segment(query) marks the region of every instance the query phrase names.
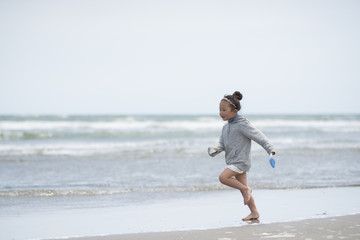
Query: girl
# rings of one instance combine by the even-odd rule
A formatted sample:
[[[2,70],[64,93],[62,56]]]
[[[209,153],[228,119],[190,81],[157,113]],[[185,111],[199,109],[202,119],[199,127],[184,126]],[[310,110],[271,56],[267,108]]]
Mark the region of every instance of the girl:
[[[250,155],[251,147],[251,139],[260,145],[271,155],[275,155],[275,150],[263,133],[252,125],[247,119],[240,115],[238,115],[238,112],[241,108],[240,101],[243,97],[240,92],[236,91],[231,95],[225,95],[220,102],[220,116],[224,121],[228,121],[223,128],[219,143],[217,147],[209,147],[208,152],[211,157],[213,157],[225,150],[225,157],[227,166],[224,171],[220,174],[219,179],[221,183],[241,191],[244,199],[244,205],[248,205],[251,212],[248,216],[242,219],[244,221],[248,221],[257,220],[260,216],[255,204],[254,199],[251,195],[252,189],[247,184],[247,177],[246,172],[250,171],[251,163]]]

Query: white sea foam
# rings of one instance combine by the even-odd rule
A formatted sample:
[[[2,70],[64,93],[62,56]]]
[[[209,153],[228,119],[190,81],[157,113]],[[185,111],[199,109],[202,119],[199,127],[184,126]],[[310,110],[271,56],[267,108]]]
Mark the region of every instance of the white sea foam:
[[[185,119],[168,118],[160,119],[145,119],[147,118],[138,119],[131,117],[126,118],[118,118],[105,121],[100,119],[92,120],[59,119],[45,120],[25,120],[21,121],[17,120],[0,120],[0,133],[3,132],[15,131],[19,132],[24,131],[42,131],[57,132],[68,131],[72,132],[111,131],[131,132],[132,131],[138,132],[155,131],[191,131],[195,132],[208,131],[219,131],[225,123],[217,117],[201,117]],[[316,119],[308,118],[296,119],[280,117],[268,118],[261,118],[257,117],[252,120],[253,124],[257,127],[263,130],[279,131],[283,131],[291,128],[295,130],[309,130],[335,132],[360,132],[360,118],[341,119]]]
[[[204,129],[217,129],[223,125],[222,121],[210,118],[209,119],[203,118],[192,120],[179,120],[163,121],[149,120],[121,119],[114,121],[0,121],[0,130],[5,131],[11,131],[18,130],[16,131],[45,130],[52,130],[56,131],[69,130],[113,130],[132,131],[149,129],[148,130],[161,128],[165,129],[186,130],[196,131]]]
[[[110,142],[96,143],[79,142],[71,143],[73,142],[65,143],[44,143],[26,144],[22,145],[12,144],[0,145],[0,155],[45,155],[72,155],[76,156],[98,154],[103,154],[122,151],[123,150],[140,150],[146,148],[156,148],[156,146],[163,146],[167,144],[167,141],[163,140],[153,140],[151,141],[125,142],[120,142],[108,143]]]
[[[331,132],[360,132],[360,120],[313,120],[301,120],[269,119],[267,120],[254,120],[253,122],[257,127],[262,129],[273,128],[277,128],[278,131],[283,131],[289,128],[296,130],[302,129],[307,130],[315,130]]]

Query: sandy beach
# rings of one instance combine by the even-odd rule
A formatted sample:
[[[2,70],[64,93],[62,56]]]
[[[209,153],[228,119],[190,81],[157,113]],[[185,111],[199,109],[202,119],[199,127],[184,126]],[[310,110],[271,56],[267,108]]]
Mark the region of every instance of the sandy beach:
[[[360,187],[354,187],[338,188],[265,190],[257,190],[253,193],[261,212],[260,223],[252,224],[245,223],[240,219],[248,214],[248,210],[245,206],[241,206],[241,195],[236,190],[208,192],[184,193],[175,198],[159,200],[150,203],[109,207],[85,208],[73,208],[69,209],[61,208],[47,209],[16,213],[12,212],[0,214],[1,238],[5,240],[16,239],[101,239],[105,240],[120,239],[213,239],[221,240],[240,239],[290,238],[295,239],[360,239]]]
[[[308,240],[329,239],[360,239],[360,214],[350,215],[337,217],[321,218],[298,221],[287,222],[268,224],[250,224],[246,226],[203,230],[181,231],[168,232],[148,233],[118,235],[75,238],[69,238],[72,240],[94,240],[96,239],[105,240],[178,240],[182,239],[189,240],[228,240],[245,239],[249,240],[262,239],[304,239]]]

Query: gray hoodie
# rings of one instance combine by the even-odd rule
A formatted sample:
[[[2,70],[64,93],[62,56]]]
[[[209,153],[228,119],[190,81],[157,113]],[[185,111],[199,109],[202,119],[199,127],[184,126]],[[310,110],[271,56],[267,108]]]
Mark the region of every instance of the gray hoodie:
[[[256,142],[266,150],[268,154],[275,152],[274,148],[267,138],[262,132],[252,125],[250,121],[244,117],[237,115],[231,121],[224,125],[218,146],[216,147],[209,147],[208,150],[209,155],[213,157],[220,153],[220,152],[225,151],[225,157],[227,165],[233,165],[240,169],[240,170],[248,172],[251,167],[251,140]]]

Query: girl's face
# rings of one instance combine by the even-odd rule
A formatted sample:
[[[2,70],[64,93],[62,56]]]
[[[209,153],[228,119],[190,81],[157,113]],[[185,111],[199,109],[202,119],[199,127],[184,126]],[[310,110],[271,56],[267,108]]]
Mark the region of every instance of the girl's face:
[[[229,121],[230,120],[234,117],[235,117],[238,112],[238,110],[231,108],[229,103],[224,100],[223,99],[220,103],[219,110],[220,117],[225,121]]]

